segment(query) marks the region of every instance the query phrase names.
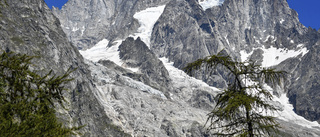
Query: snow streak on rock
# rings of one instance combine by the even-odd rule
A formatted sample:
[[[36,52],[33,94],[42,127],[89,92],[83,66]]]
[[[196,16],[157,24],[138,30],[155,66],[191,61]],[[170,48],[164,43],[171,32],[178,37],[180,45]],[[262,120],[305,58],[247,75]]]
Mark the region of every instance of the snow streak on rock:
[[[112,61],[121,67],[123,63],[119,56],[119,52],[118,50],[123,40],[117,40],[113,43],[111,47],[107,47],[109,43],[109,40],[105,39],[104,39],[99,42],[93,47],[89,49],[84,51],[80,51],[80,52],[83,56],[85,58],[94,62],[97,62],[102,59]],[[165,5],[161,6],[149,8],[145,10],[136,13],[134,16],[139,22],[141,26],[138,28],[137,32],[139,32],[131,36],[135,38],[140,37],[143,42],[149,47],[150,47],[150,40],[153,27],[155,23],[163,12]],[[126,68],[129,69],[134,72],[138,72],[139,68],[130,68]]]
[[[173,66],[173,62],[169,62],[167,58],[160,58],[160,59],[163,63],[168,71],[170,76],[174,83],[173,85],[179,87],[187,86],[192,87],[202,88],[205,90],[210,91],[220,92],[221,90],[217,88],[209,86],[209,85],[202,81],[189,76],[183,71],[178,69]]]
[[[260,49],[264,52],[263,55],[263,59],[262,66],[265,67],[269,67],[274,66],[279,64],[287,59],[299,56],[300,54],[303,58],[304,55],[308,53],[308,52],[307,48],[302,45],[304,44],[299,44],[297,47],[298,50],[290,50],[283,48],[276,48],[271,46],[270,48],[257,48],[255,49]],[[241,52],[240,50],[241,57],[241,61],[245,61],[250,57],[253,52],[253,51],[249,53],[245,53],[247,52],[243,50]]]
[[[279,111],[272,111],[272,112],[261,109],[256,110],[257,112],[267,116],[273,116],[285,121],[294,123],[301,126],[309,128],[314,128],[314,130],[319,130],[320,126],[318,122],[314,121],[314,122],[308,120],[303,117],[296,114],[293,110],[293,105],[289,103],[289,99],[286,95],[282,88],[277,88],[278,91],[273,91],[275,90],[266,84],[263,84],[263,88],[269,92],[273,95],[273,99],[268,102],[273,105],[277,108],[279,108]],[[258,83],[253,81],[249,79],[243,80],[247,87],[257,85]],[[257,93],[259,92],[255,89],[251,89],[248,94],[258,95]],[[274,95],[275,92],[279,93],[279,96]],[[260,98],[264,99],[265,97],[260,95]],[[266,101],[268,101],[269,100],[264,100]]]
[[[309,52],[308,51],[307,48],[303,48],[296,51],[295,50],[291,50],[280,48],[270,47],[272,48],[266,49],[261,49],[264,51],[264,55],[263,53],[264,58],[262,64],[263,67],[269,67],[280,64],[283,61],[289,58],[296,57],[299,55],[305,56],[304,55]]]
[[[314,128],[315,130],[319,130],[318,128],[320,127],[319,123],[315,121],[313,122],[310,121],[305,119],[305,118],[296,114],[293,110],[294,109],[292,104],[289,103],[289,98],[285,95],[287,94],[281,94],[279,97],[275,96],[274,96],[273,100],[274,102],[278,102],[282,105],[280,106],[279,106],[282,110],[278,112],[274,113],[274,116],[285,121],[295,123],[295,124],[310,128]],[[266,83],[264,86],[269,92],[273,93],[273,89],[269,86]],[[285,91],[281,91],[282,93]]]
[[[222,4],[224,0],[200,0],[199,3],[200,5],[203,9],[204,10],[214,7],[214,6],[218,6]]]

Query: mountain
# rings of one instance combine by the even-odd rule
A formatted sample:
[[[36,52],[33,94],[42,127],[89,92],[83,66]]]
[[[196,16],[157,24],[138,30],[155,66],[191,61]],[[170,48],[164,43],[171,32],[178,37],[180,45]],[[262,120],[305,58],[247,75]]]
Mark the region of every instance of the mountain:
[[[31,68],[37,70],[44,75],[51,70],[57,75],[65,73],[69,67],[73,68],[77,68],[77,70],[70,74],[70,77],[75,79],[67,85],[66,84],[67,91],[64,95],[68,103],[66,104],[67,111],[61,108],[57,108],[58,116],[65,124],[67,126],[71,125],[76,126],[87,125],[80,131],[86,136],[123,136],[127,135],[110,123],[112,119],[108,118],[103,107],[100,103],[95,94],[98,90],[92,82],[93,80],[91,73],[84,61],[77,48],[68,41],[67,37],[60,26],[61,25],[59,21],[52,13],[43,0],[7,0],[6,3],[4,1],[0,1],[0,46],[1,52],[7,52],[12,51],[16,53],[20,53],[30,55],[34,55],[40,57],[32,61],[35,65]]]
[[[277,65],[291,74],[288,79],[288,84],[285,88],[296,113],[312,121],[320,121],[319,112],[319,101],[314,95],[318,96],[319,86],[317,78],[318,74],[316,73],[318,61],[316,61],[318,57],[317,47],[319,47],[319,33],[313,29],[304,27],[298,20],[298,15],[294,10],[290,9],[286,0],[256,1],[258,0],[225,0],[222,5],[213,7],[203,11],[196,1],[191,0],[185,1],[180,1],[172,1],[167,5],[165,10],[155,25],[152,33],[151,42],[153,43],[151,49],[160,57],[166,57],[175,63],[174,65],[179,68],[186,66],[187,63],[209,55],[214,54],[223,49],[227,50],[229,54],[243,61],[249,58],[261,62],[261,66],[278,68]],[[216,86],[222,85],[210,81],[220,79],[224,74],[218,74],[213,78],[204,75],[198,76],[211,85]]]
[[[50,10],[43,1],[23,0],[12,0],[0,10],[0,46],[3,51],[11,51],[41,56],[36,62],[35,68],[45,71],[52,69],[56,74],[60,74],[70,67],[78,69],[70,76],[76,79],[66,86],[70,89],[65,95],[70,103],[66,112],[58,109],[59,115],[66,125],[87,125],[79,131],[85,136],[212,136],[203,127],[206,121],[207,115],[213,108],[215,104],[214,96],[227,84],[224,79],[226,75],[223,69],[214,70],[210,76],[206,70],[197,72],[197,79],[190,77],[180,70],[188,63],[223,50],[236,60],[243,61],[247,59],[254,59],[265,67],[272,67],[290,72],[285,84],[273,88],[266,86],[270,92],[274,94],[274,100],[270,102],[282,109],[274,114],[281,125],[281,136],[320,136],[319,123],[310,121],[319,121],[318,89],[318,51],[320,35],[317,31],[303,26],[298,19],[298,15],[294,10],[290,9],[286,0],[174,0],[162,0],[158,1],[148,0],[141,1],[111,0],[90,0],[86,1],[76,0],[69,0],[61,10],[57,9]]]
[[[133,14],[136,12],[151,6],[163,5],[165,3],[170,0],[143,0],[145,1],[137,0],[130,1],[124,0],[125,1],[113,0],[89,0],[83,1],[73,0],[69,0],[60,11],[58,8],[53,9],[54,14],[57,16],[62,24],[62,28],[72,42],[77,45],[79,49],[91,47],[100,41],[104,38],[111,40],[118,38],[125,38],[139,27],[139,23],[133,18]]]

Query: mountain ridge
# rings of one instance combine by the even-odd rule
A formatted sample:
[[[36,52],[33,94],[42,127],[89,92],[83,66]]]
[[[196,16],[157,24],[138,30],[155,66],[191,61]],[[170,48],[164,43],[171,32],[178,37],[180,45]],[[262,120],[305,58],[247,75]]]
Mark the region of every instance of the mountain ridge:
[[[9,2],[9,8],[0,9],[2,15],[0,22],[0,43],[2,51],[14,51],[19,53],[38,54],[43,57],[37,62],[39,69],[52,69],[57,73],[62,72],[70,66],[79,69],[70,76],[77,78],[69,86],[71,91],[65,94],[71,104],[69,110],[59,115],[66,120],[65,124],[79,125],[88,124],[80,131],[86,136],[213,136],[203,128],[206,120],[206,116],[213,108],[215,103],[214,96],[226,85],[224,79],[225,75],[222,69],[214,70],[214,75],[209,75],[204,71],[197,71],[199,80],[188,76],[182,71],[176,68],[183,68],[185,64],[195,60],[218,52],[223,49],[236,60],[255,59],[263,65],[266,58],[277,60],[275,55],[265,56],[274,49],[283,55],[288,52],[294,52],[298,55],[291,56],[273,67],[287,71],[291,73],[284,85],[270,89],[275,98],[274,103],[284,109],[278,114],[282,132],[287,136],[320,136],[319,123],[308,121],[292,112],[292,107],[299,114],[310,120],[319,120],[318,101],[317,93],[319,84],[318,79],[318,60],[320,33],[315,30],[306,28],[298,22],[297,13],[290,9],[285,0],[269,0],[265,1],[249,0],[225,0],[223,4],[214,6],[205,10],[196,0],[131,1],[118,1],[94,0],[88,1],[70,0],[60,11],[53,9],[54,16],[43,1],[27,0],[13,0]],[[156,7],[166,5],[158,20],[153,25],[149,48],[146,39],[135,37],[144,35],[136,35],[140,26],[139,20],[134,17],[136,13],[152,7]],[[306,49],[307,54],[301,50]],[[293,105],[289,104],[288,98]]]
[[[313,45],[309,43],[309,38],[302,36],[305,34],[309,34],[310,30],[302,25],[299,21],[298,15],[294,10],[290,9],[288,3],[284,0],[261,1],[251,0],[243,0],[239,1],[231,0],[225,0],[222,5],[215,6],[204,11],[197,0],[172,0],[167,3],[163,13],[155,24],[152,32],[150,49],[159,57],[165,57],[174,62],[174,66],[181,68],[190,62],[209,55],[214,54],[225,48],[230,55],[239,60],[245,56],[249,59],[254,59],[265,65],[265,61],[268,57],[261,56],[262,53],[271,53],[270,47],[276,48],[277,52],[283,54],[282,50],[295,52],[296,48],[308,48]],[[199,78],[212,85],[224,87],[223,73],[220,69],[213,77],[200,72]],[[285,66],[295,66],[296,62],[292,62],[280,66],[286,70]],[[288,93],[291,103],[296,104],[293,98],[294,94]],[[299,56],[295,55],[291,57],[301,60],[304,56]],[[297,79],[293,74],[289,79],[295,79]],[[307,49],[302,55],[309,54]],[[295,109],[298,114],[304,114]],[[292,80],[287,83],[295,83]],[[297,109],[297,104],[293,106]],[[275,57],[274,61],[279,60]],[[303,115],[307,118],[309,116]],[[311,120],[317,120],[314,118]]]

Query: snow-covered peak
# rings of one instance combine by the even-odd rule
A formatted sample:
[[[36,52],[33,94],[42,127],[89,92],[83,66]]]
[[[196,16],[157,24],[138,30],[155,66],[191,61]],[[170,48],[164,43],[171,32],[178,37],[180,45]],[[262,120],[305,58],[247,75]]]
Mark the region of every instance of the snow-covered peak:
[[[212,7],[221,5],[224,1],[225,0],[199,0],[199,3],[201,7],[205,10],[209,8],[213,8]]]

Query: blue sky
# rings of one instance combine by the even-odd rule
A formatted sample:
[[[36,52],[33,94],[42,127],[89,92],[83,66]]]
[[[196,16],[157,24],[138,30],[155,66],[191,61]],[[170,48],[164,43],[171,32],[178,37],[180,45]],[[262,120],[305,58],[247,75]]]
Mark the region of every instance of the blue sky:
[[[60,10],[61,8],[68,0],[44,0],[50,9],[51,8],[53,7],[51,6],[58,7],[59,7]]]
[[[289,4],[290,8],[291,8],[297,11],[299,15],[300,22],[307,27],[309,27],[309,26],[318,30],[319,28],[320,30],[320,7],[319,9],[320,4],[320,0],[287,0]],[[53,6],[61,8],[68,0],[45,0],[45,1],[50,8]]]
[[[320,30],[320,7],[319,9],[320,4],[320,0],[287,0],[289,4],[290,8],[291,8],[297,11],[299,15],[299,19],[301,23],[307,27],[309,27],[309,26],[318,30],[319,28]]]

